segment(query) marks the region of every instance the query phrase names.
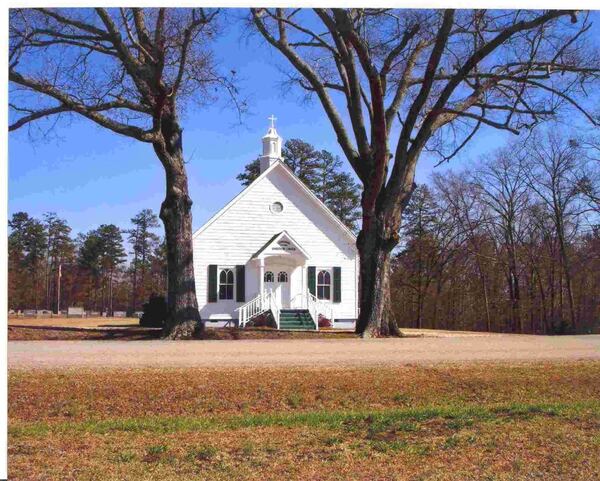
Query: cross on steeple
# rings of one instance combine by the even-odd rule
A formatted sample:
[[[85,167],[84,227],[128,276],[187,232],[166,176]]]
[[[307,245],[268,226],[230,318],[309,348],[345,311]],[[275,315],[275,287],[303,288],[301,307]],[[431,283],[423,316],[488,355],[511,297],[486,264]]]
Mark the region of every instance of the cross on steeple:
[[[271,121],[271,128],[275,128],[274,124],[277,119],[273,114],[267,119]]]

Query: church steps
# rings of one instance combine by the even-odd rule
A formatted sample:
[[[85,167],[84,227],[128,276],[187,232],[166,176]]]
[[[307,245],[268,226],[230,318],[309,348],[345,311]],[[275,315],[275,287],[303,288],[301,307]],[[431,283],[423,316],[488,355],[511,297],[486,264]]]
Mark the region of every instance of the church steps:
[[[298,309],[282,309],[280,312],[280,329],[285,330],[315,330],[316,328],[314,321],[308,310]]]

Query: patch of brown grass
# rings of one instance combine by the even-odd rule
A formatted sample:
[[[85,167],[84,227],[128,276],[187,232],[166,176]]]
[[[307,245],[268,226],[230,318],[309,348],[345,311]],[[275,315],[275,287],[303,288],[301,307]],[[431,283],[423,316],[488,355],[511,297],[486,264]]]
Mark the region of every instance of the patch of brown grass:
[[[393,434],[386,440],[374,441],[364,432],[296,427],[245,428],[232,431],[208,432],[183,432],[158,436],[154,434],[117,432],[106,435],[65,434],[13,440],[9,449],[11,479],[28,480],[39,479],[116,480],[274,480],[278,479],[311,480],[499,480],[592,481],[597,479],[600,468],[599,446],[592,431],[576,420],[538,418],[505,423],[484,423],[455,430],[424,425],[418,432]]]
[[[202,339],[209,340],[268,339],[340,339],[355,338],[356,336],[353,332],[347,331],[324,330],[316,331],[294,331],[278,330],[270,328],[247,328],[243,329],[233,328],[206,328],[202,335]]]
[[[244,412],[255,413],[324,409],[373,409],[466,403],[575,401],[582,399],[600,399],[600,362],[572,362],[512,365],[498,364],[459,365],[440,367],[413,366],[378,368],[309,369],[303,368],[276,369],[257,366],[240,369],[207,369],[203,368],[171,369],[13,371],[9,373],[9,419],[22,421],[45,420],[50,421],[134,417],[146,415],[195,416]]]
[[[144,340],[161,338],[161,331],[155,328],[133,327],[118,327],[114,328],[108,327],[96,328],[88,326],[50,326],[29,324],[31,325],[8,325],[8,341],[64,340]],[[268,329],[206,328],[200,339],[207,340],[283,339],[332,339],[353,338],[356,336],[352,332],[344,331],[287,331]]]
[[[184,480],[195,479],[218,480],[451,480],[600,480],[600,421],[595,410],[493,410],[493,406],[518,404],[575,406],[600,400],[600,362],[581,362],[515,365],[489,364],[436,367],[413,366],[363,369],[265,369],[258,367],[242,369],[159,369],[67,371],[17,371],[9,373],[9,479],[30,480]],[[435,407],[458,406],[455,417],[435,414],[396,423],[377,423],[376,417],[353,423],[265,422],[250,426],[225,423],[233,417],[294,416],[298,413],[392,412],[396,409],[424,412]],[[216,420],[213,428],[152,430],[96,429],[89,420],[154,419],[167,421],[175,416]],[[461,414],[462,406],[488,409],[494,415],[471,416]],[[28,432],[19,428],[46,423],[56,429]]]
[[[15,325],[41,327],[39,326],[49,327],[64,327],[87,328],[110,327],[115,327],[138,326],[140,322],[135,318],[96,317],[87,317],[83,318],[54,316],[56,317],[8,317],[8,326]]]
[[[109,329],[97,330],[87,329],[83,330],[71,330],[59,328],[52,328],[48,327],[40,328],[8,326],[8,341],[28,341],[51,340],[140,340],[155,339],[160,337],[160,331],[155,330],[133,329],[125,329],[113,330]]]

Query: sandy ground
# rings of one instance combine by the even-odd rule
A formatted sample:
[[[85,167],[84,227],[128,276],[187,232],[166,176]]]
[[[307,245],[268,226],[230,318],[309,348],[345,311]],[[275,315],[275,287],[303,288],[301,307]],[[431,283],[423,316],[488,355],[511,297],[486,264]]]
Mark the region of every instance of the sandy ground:
[[[600,335],[549,337],[499,334],[486,336],[440,337],[364,340],[355,339],[192,341],[14,341],[8,343],[8,368],[92,368],[121,367],[125,368],[146,367],[207,367],[226,368],[260,366],[278,367],[291,366],[326,367],[417,364],[477,361],[526,361],[600,359]]]

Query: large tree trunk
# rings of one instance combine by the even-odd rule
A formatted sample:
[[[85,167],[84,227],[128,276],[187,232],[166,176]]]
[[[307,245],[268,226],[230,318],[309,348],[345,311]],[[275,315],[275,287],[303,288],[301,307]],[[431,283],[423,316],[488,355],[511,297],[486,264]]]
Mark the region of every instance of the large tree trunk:
[[[175,117],[170,116],[160,119],[160,127],[164,141],[155,143],[154,148],[164,167],[166,174],[166,196],[161,206],[160,216],[165,228],[168,271],[168,297],[167,301],[169,314],[164,331],[165,336],[172,339],[181,339],[197,337],[203,326],[200,318],[196,296],[193,260],[191,201],[188,190],[188,183],[182,148],[181,130]]]
[[[358,237],[357,243],[360,259],[360,313],[356,326],[356,333],[366,338],[392,336],[401,336],[391,306],[390,279],[390,265],[391,251],[397,243],[397,229],[388,232],[382,221],[379,219],[368,228],[363,227]]]

